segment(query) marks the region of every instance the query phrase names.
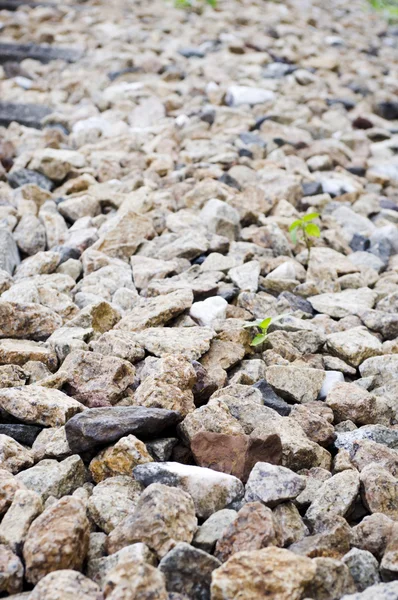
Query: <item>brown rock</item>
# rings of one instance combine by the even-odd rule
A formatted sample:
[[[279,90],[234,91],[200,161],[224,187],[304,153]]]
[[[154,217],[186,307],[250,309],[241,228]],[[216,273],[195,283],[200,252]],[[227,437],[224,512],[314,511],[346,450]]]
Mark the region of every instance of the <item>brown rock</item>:
[[[260,502],[252,502],[244,505],[238,513],[235,519],[224,532],[217,542],[215,550],[215,555],[220,561],[224,562],[237,552],[257,550],[270,546],[276,546],[281,545],[281,541],[280,536],[276,522],[273,517],[272,511]]]
[[[193,295],[191,290],[186,290],[182,289],[152,298],[140,298],[137,303],[119,322],[116,327],[116,330],[125,330],[131,332],[144,330],[149,327],[155,327],[163,325],[183,312],[191,307],[193,300]]]
[[[21,489],[16,492],[12,503],[4,517],[0,525],[0,539],[1,543],[7,544],[15,553],[20,554],[30,526],[32,522],[43,510],[43,505],[40,496],[33,491]]]
[[[12,502],[16,492],[20,489],[24,488],[24,485],[15,478],[9,471],[4,469],[0,469],[0,515],[7,511]]]
[[[0,433],[0,468],[5,469],[14,474],[33,465],[34,462],[32,452],[10,437]]]
[[[0,593],[15,594],[22,591],[23,579],[23,572],[24,574],[23,566],[19,558],[5,545],[0,545]]]
[[[333,411],[337,423],[343,421],[350,420],[357,425],[362,425],[378,423],[386,425],[390,424],[392,414],[390,408],[382,398],[377,397],[361,387],[353,383],[337,383],[332,388],[328,394],[326,399],[326,403]]]
[[[100,452],[90,463],[90,471],[95,482],[97,483],[109,477],[113,477],[119,475],[131,475],[133,468],[138,465],[153,461],[153,459],[147,450],[145,444],[133,435],[129,435],[122,438],[113,446],[111,446]]]
[[[180,489],[171,487],[161,484],[154,483],[147,487],[140,498],[133,514],[127,517],[110,533],[107,544],[109,553],[113,554],[125,546],[138,542],[143,542],[161,558],[180,541],[191,543],[197,526],[194,503],[190,495]]]
[[[211,591],[211,600],[263,600],[267,597],[277,600],[300,600],[304,595],[305,589],[314,577],[316,569],[311,560],[297,556],[287,550],[276,548],[267,548],[250,552],[240,552],[231,557],[228,561],[213,573]]]
[[[29,597],[29,600],[103,600],[103,596],[98,586],[92,581],[77,571],[66,569],[53,572],[47,575],[37,584]]]
[[[244,430],[238,420],[233,417],[230,412],[227,405],[221,398],[217,398],[206,405],[199,408],[187,415],[179,427],[182,435],[186,441],[192,440],[195,435],[200,432],[210,432],[234,435],[244,434]]]
[[[327,557],[341,559],[350,549],[350,541],[351,531],[350,527],[345,519],[334,514],[331,518],[321,519],[315,526],[313,535],[305,537],[301,540],[289,546],[289,550],[297,554],[311,558],[320,557]]]
[[[389,517],[394,520],[398,520],[398,480],[386,470],[376,464],[372,463],[365,467],[360,474],[361,484],[361,494],[363,503],[371,513],[381,513]]]
[[[115,567],[108,572],[104,589],[104,595],[107,600],[147,600],[168,600],[169,596],[166,590],[164,575],[156,568],[142,561],[129,560],[123,559]]]
[[[378,560],[383,556],[392,533],[392,529],[394,525],[394,521],[385,515],[380,513],[376,513],[365,517],[359,524],[352,528],[352,545],[357,548],[371,552]]]
[[[0,300],[0,338],[24,338],[38,341],[45,340],[58,328],[62,325],[62,320],[60,316],[48,308],[39,304],[31,303],[25,304]]]
[[[0,389],[3,388],[17,387],[25,384],[28,378],[27,374],[21,367],[14,365],[5,365],[0,367]]]
[[[315,402],[311,402],[303,405],[297,405],[293,406],[290,414],[290,418],[297,421],[304,431],[309,439],[316,443],[326,447],[332,443],[335,437],[334,428],[332,424],[333,420],[333,412],[326,407],[323,403]],[[322,411],[318,410],[318,405],[323,409]],[[329,411],[332,419],[329,418]]]
[[[88,549],[89,537],[89,522],[86,515],[86,511],[82,501],[74,497],[70,496],[61,499],[47,508],[32,524],[29,530],[23,551],[26,568],[26,577],[29,582],[36,583],[49,573],[61,569],[68,569],[81,570]]]
[[[149,217],[138,214],[132,211],[129,211],[113,219],[112,224],[107,230],[91,248],[104,253],[112,257],[128,260],[135,252],[140,244],[146,240],[153,238],[156,234],[152,221]]]
[[[146,377],[137,390],[134,396],[134,402],[138,405],[153,408],[162,408],[177,411],[184,416],[195,410],[194,398],[192,390],[196,380],[196,373],[190,361],[181,354],[169,354],[163,356],[156,365],[156,372]]]
[[[22,366],[29,361],[38,361],[45,364],[52,372],[57,368],[58,362],[56,354],[49,349],[36,342],[25,340],[5,339],[0,341],[0,364],[10,364]]]
[[[308,594],[318,600],[338,600],[346,594],[352,594],[356,592],[356,586],[348,568],[342,561],[336,559],[325,557],[318,557],[313,559],[316,569],[315,576],[310,585]]]
[[[234,435],[202,431],[195,435],[191,441],[191,450],[198,465],[202,467],[207,467],[217,471],[233,475],[245,483],[253,467],[258,461],[274,464],[280,464],[282,457],[282,447],[280,437],[276,434],[271,434],[267,437],[261,438],[245,435]]]
[[[128,362],[120,358],[104,356],[95,352],[75,351],[67,356],[62,366],[62,370],[68,374],[68,380],[64,388],[69,395],[90,408],[102,406],[109,406],[114,404],[122,397],[129,385],[134,384],[135,368]]]
[[[288,546],[304,538],[305,535],[308,535],[308,530],[303,521],[295,505],[291,502],[285,502],[273,508],[274,520],[277,523],[281,538],[279,546]]]
[[[371,463],[376,463],[391,473],[396,478],[398,474],[398,451],[383,444],[381,444],[368,440],[359,440],[354,443],[349,456],[352,464],[361,472],[365,467]]]

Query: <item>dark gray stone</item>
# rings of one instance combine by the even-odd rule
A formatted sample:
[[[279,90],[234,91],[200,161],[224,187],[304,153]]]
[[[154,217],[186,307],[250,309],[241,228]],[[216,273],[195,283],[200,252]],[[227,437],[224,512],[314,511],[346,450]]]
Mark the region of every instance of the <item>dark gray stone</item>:
[[[0,269],[7,271],[11,275],[13,275],[14,270],[20,263],[20,258],[18,248],[16,243],[12,235],[8,230],[1,228],[0,231]]]
[[[21,169],[11,173],[7,176],[8,182],[12,188],[17,188],[22,186],[26,184],[34,184],[46,190],[51,191],[56,185],[48,178],[44,175],[36,171],[28,169]]]
[[[62,60],[71,63],[76,62],[82,58],[83,51],[70,48],[64,48],[52,46],[31,44],[22,44],[0,43],[0,65],[11,61],[16,62],[20,62],[28,58],[39,61],[46,64],[53,60]]]
[[[278,300],[286,300],[289,304],[292,311],[296,311],[299,310],[312,316],[315,314],[315,313],[310,302],[299,296],[287,291],[285,291],[278,296]]]
[[[146,444],[147,450],[156,461],[163,462],[170,460],[172,453],[173,449],[178,442],[178,438],[162,438],[151,441]]]
[[[394,120],[398,119],[398,101],[387,101],[385,102],[381,102],[375,106],[375,110],[376,114],[387,120]]]
[[[65,427],[67,439],[72,452],[76,453],[86,451],[95,447],[112,443],[127,435],[132,434],[142,438],[153,437],[168,427],[176,425],[181,419],[180,413],[163,409],[129,406],[127,407],[106,407],[89,409],[71,418],[67,423]]]
[[[28,446],[32,446],[35,440],[38,435],[42,430],[42,428],[37,426],[22,424],[6,424],[2,423],[0,426],[0,434],[9,436],[17,441],[22,444]]]
[[[221,566],[221,562],[209,554],[186,543],[182,542],[176,545],[161,561],[158,568],[163,572],[166,580],[166,587],[169,592],[173,592],[185,594],[192,600],[210,600],[210,595],[211,575],[214,570]]]
[[[53,112],[51,108],[45,106],[33,104],[19,104],[7,102],[0,102],[0,125],[7,127],[12,122],[17,122],[25,126],[40,129],[42,128],[42,121],[45,117]],[[19,187],[15,185],[11,187]],[[1,55],[1,48],[0,50],[0,57]]]
[[[257,389],[261,392],[265,406],[274,410],[282,416],[288,416],[291,411],[291,406],[276,394],[270,385],[263,379],[255,383],[253,387]]]

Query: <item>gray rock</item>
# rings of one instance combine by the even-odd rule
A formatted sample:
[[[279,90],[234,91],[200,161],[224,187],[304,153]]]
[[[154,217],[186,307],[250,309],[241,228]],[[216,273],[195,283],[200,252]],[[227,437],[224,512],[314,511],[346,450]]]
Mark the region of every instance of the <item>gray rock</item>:
[[[318,369],[306,368],[291,366],[286,366],[274,365],[267,368],[266,375],[267,381],[280,395],[288,400],[303,403],[310,402],[316,400],[321,390],[325,377],[325,372]]]
[[[378,562],[371,552],[353,547],[342,559],[349,569],[353,579],[359,592],[365,591],[369,587],[380,583],[379,566]]]
[[[353,508],[358,495],[360,482],[359,475],[356,471],[346,470],[333,476],[325,481],[322,486],[318,489],[314,495],[311,505],[306,513],[306,517],[311,523],[321,518],[325,515],[334,514],[342,516],[347,516]]]
[[[305,479],[292,471],[284,467],[272,465],[268,463],[259,462],[253,467],[246,485],[245,502],[253,502],[258,501],[263,502],[266,506],[273,507],[283,502],[296,498],[305,488]]]
[[[20,263],[20,258],[18,248],[12,235],[7,229],[0,228],[0,269],[1,269],[7,272],[11,275],[13,275],[15,269]]]
[[[127,435],[132,434],[145,438],[155,436],[165,429],[179,423],[180,417],[178,413],[164,409],[129,406],[116,406],[112,407],[97,408],[86,410],[78,416],[69,420],[65,429],[69,446],[73,452],[82,452],[96,447],[114,442]]]
[[[237,515],[237,511],[230,509],[223,509],[212,514],[198,529],[192,542],[192,545],[206,552],[211,553],[214,549],[216,543],[230,524],[233,522]]]
[[[169,592],[173,592],[185,594],[193,600],[210,600],[210,593],[211,575],[214,570],[221,566],[221,562],[209,554],[186,543],[181,542],[174,547],[167,555],[163,557],[159,564],[159,570],[165,575],[166,583],[166,587]]]
[[[353,594],[345,595],[340,600],[397,600],[398,596],[398,581],[387,583],[382,583],[374,585],[368,588],[364,591]]]
[[[17,481],[24,485],[28,489],[33,491],[40,495],[43,501],[52,496],[55,498],[60,498],[65,495],[70,494],[79,487],[84,484],[86,477],[84,463],[78,455],[74,455],[61,462],[57,462],[56,460],[48,459],[41,461],[34,466],[19,473],[16,477]]]

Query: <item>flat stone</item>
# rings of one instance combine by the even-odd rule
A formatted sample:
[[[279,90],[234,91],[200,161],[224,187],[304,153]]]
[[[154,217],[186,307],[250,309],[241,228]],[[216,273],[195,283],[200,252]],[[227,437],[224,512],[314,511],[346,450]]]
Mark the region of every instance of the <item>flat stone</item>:
[[[37,342],[25,340],[4,339],[0,341],[0,364],[10,364],[23,366],[27,361],[38,361],[44,364],[52,371],[56,370],[58,364],[58,360],[56,354],[46,347]]]
[[[315,494],[312,503],[306,513],[306,518],[311,522],[325,515],[332,514],[336,514],[344,517],[349,515],[353,508],[358,495],[360,482],[359,475],[356,471],[348,470],[336,474],[325,481]]]
[[[41,431],[41,427],[37,427],[32,425],[16,424],[11,423],[9,424],[0,424],[0,433],[8,436],[14,439],[21,444],[28,446],[32,446],[35,440]]]
[[[76,401],[70,398],[65,394],[58,390],[44,387],[37,385],[32,385],[18,388],[0,389],[0,407],[9,414],[26,424],[40,425],[54,427],[65,425],[66,421],[70,418],[83,410],[83,405]]]
[[[0,541],[10,547],[16,554],[20,554],[28,533],[29,528],[32,522],[40,515],[43,510],[43,505],[40,496],[33,491],[20,489],[16,492],[12,504],[3,518],[0,527]]]
[[[237,516],[237,511],[230,509],[223,509],[212,514],[198,529],[192,542],[192,545],[211,554],[213,552],[216,542],[220,538]]]
[[[303,403],[310,402],[316,400],[322,387],[325,375],[324,370],[287,366],[274,365],[269,367],[266,372],[267,381],[275,390],[275,391],[283,396],[288,400]]]
[[[350,289],[337,293],[327,293],[313,296],[308,299],[312,306],[317,312],[329,315],[329,316],[340,319],[352,314],[356,315],[359,311],[373,308],[377,298],[376,293],[368,288]]]
[[[11,233],[6,229],[0,228],[0,269],[5,271],[12,276],[16,268],[20,263],[20,258],[18,248]],[[1,105],[0,107],[0,124],[1,122]]]
[[[112,443],[127,435],[132,434],[144,439],[158,435],[161,431],[178,423],[180,417],[178,413],[164,409],[130,406],[120,406],[116,407],[95,408],[88,410],[68,420],[65,430],[69,446],[73,452],[83,452],[99,446]]]
[[[370,334],[365,327],[356,327],[345,331],[332,334],[327,337],[326,348],[330,353],[335,355],[355,367],[357,367],[368,358],[382,354],[382,344],[378,338]]]
[[[78,50],[66,48],[59,48],[51,46],[31,44],[21,44],[1,43],[0,45],[1,63],[8,62],[19,62],[28,58],[39,61],[45,64],[53,60],[62,60],[66,62],[77,62],[82,56],[82,52]]]
[[[135,467],[143,464],[152,463],[153,459],[147,450],[145,444],[131,434],[120,439],[115,445],[107,447],[91,460],[89,467],[90,472],[95,482],[98,483],[109,477],[113,477],[119,475],[130,475]]]
[[[191,360],[197,360],[209,350],[211,341],[216,333],[210,328],[199,327],[183,328],[157,327],[159,328],[149,328],[144,331],[136,333],[135,340],[144,347],[146,351],[160,357],[165,354],[174,353],[179,353]]]
[[[191,307],[193,300],[193,293],[189,290],[179,290],[153,298],[146,299],[146,298],[141,299],[132,310],[127,313],[116,326],[116,330],[132,331],[131,332],[144,330],[150,327],[155,327],[166,324],[169,321]]]
[[[13,122],[17,122],[27,127],[32,127],[37,129],[41,129],[43,119],[51,113],[52,109],[43,105],[33,104],[21,104],[6,102],[0,102],[0,126],[8,127]]]
[[[101,596],[100,588],[92,581],[77,571],[69,569],[62,569],[49,574],[42,578],[28,597],[32,600],[60,600],[61,593],[63,600],[73,600],[77,598],[80,600],[99,600]]]
[[[43,460],[39,462],[34,466],[19,473],[16,477],[17,482],[28,489],[33,491],[40,495],[44,501],[49,497],[60,498],[65,495],[70,494],[76,489],[85,483],[86,475],[83,461],[76,454],[60,462],[50,459]]]
[[[62,325],[62,320],[60,316],[48,308],[39,304],[32,303],[22,304],[15,302],[8,302],[4,300],[0,300],[0,339],[5,338],[25,338],[38,341],[47,339],[56,329]]]

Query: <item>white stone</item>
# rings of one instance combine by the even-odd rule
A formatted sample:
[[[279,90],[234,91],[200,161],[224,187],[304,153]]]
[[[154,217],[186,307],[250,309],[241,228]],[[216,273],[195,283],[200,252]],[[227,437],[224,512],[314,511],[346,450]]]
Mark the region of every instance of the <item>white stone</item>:
[[[228,88],[226,96],[226,104],[230,106],[238,106],[247,104],[252,105],[260,104],[272,101],[275,97],[274,92],[265,89],[246,86],[239,86],[235,85]]]
[[[190,316],[196,320],[201,326],[210,327],[214,326],[217,322],[226,318],[226,313],[228,302],[223,298],[219,296],[211,297],[201,302],[197,302],[193,304],[190,310]]]

